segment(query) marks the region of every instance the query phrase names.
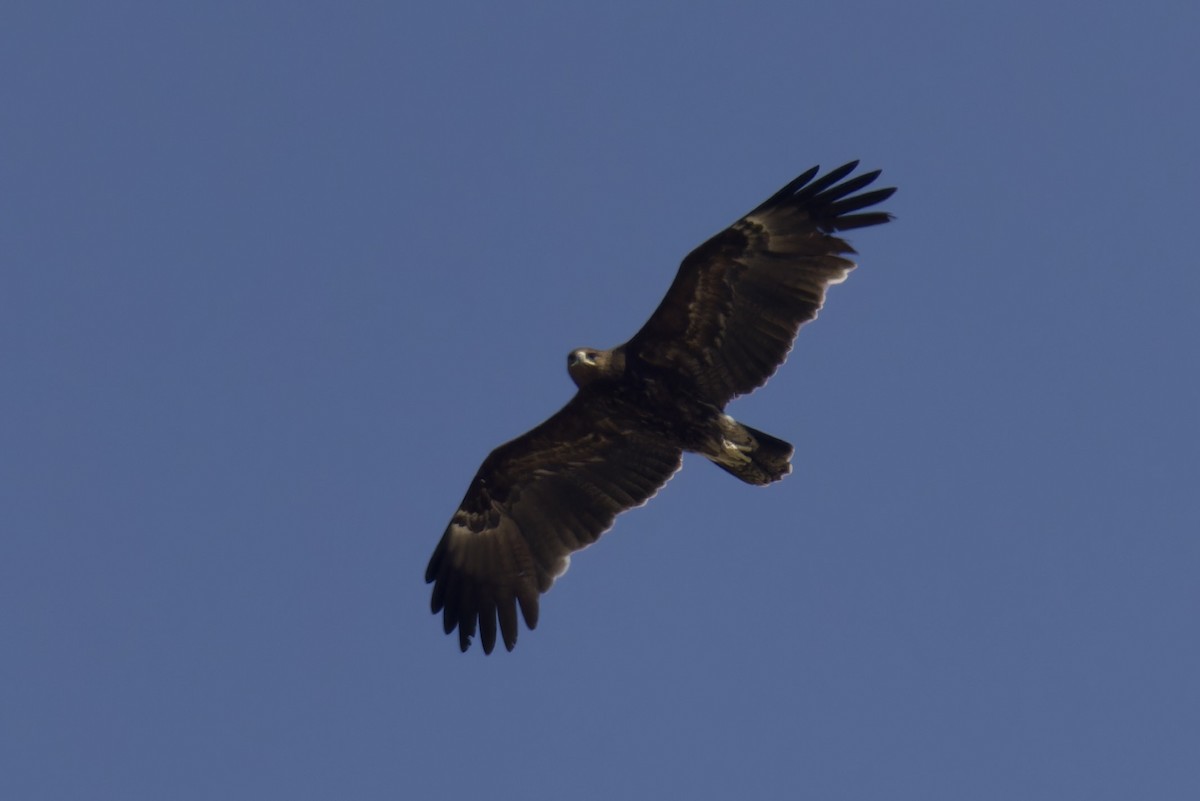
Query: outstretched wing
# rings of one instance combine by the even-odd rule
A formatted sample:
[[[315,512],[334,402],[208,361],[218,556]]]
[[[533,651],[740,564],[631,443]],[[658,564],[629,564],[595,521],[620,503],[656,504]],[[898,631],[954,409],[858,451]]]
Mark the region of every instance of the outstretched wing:
[[[618,513],[647,502],[681,466],[681,451],[653,433],[632,412],[610,396],[583,389],[564,408],[535,429],[493,451],[482,464],[432,556],[424,577],[434,585],[430,607],[435,614],[441,610],[446,634],[458,628],[460,649],[466,651],[478,626],[485,653],[492,653],[498,626],[507,650],[512,650],[518,637],[517,605],[529,629],[536,627],[539,598],[568,567],[570,554],[589,545],[611,526]]]
[[[686,257],[663,301],[641,330],[626,345],[627,353],[652,365],[681,372],[693,380],[710,401],[720,406],[763,385],[785,360],[800,326],[818,316],[828,286],[842,282],[855,264],[846,258],[854,249],[831,233],[888,222],[892,216],[883,212],[856,213],[892,196],[894,187],[853,194],[874,182],[881,171],[871,172],[843,181],[857,166],[857,160],[816,178],[819,167],[810,169],[724,231],[708,240]]]

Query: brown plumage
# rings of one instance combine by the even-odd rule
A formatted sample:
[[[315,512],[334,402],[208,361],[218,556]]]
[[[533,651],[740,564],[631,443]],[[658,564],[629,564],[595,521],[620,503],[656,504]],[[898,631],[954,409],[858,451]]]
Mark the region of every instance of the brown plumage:
[[[518,633],[518,607],[528,629],[537,626],[539,598],[567,568],[570,554],[594,542],[622,511],[644,504],[679,470],[683,451],[697,452],[749,484],[769,484],[791,471],[792,445],[735,421],[723,412],[726,403],[763,385],[787,357],[800,325],[817,317],[828,286],[841,282],[855,265],[845,257],[855,251],[832,233],[888,222],[887,212],[859,212],[892,196],[894,187],[855,194],[878,178],[879,170],[842,181],[858,166],[853,161],[817,179],[818,167],[808,170],[741,219],[694,250],[685,259],[661,304],[632,339],[613,350],[577,349],[568,356],[568,373],[580,389],[566,406],[535,429],[495,449],[484,461],[430,560],[425,577],[433,585],[432,612],[442,612],[446,634],[457,628],[460,647],[465,652],[478,628],[485,653],[493,651],[498,630],[508,651],[514,647]]]

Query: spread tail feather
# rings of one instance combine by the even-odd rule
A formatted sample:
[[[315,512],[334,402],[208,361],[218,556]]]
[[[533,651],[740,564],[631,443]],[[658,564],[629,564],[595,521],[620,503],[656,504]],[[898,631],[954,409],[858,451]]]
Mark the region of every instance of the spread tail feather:
[[[735,421],[727,417],[723,432],[725,445],[724,452],[718,456],[708,456],[715,464],[746,483],[763,485],[778,481],[791,472],[790,458],[795,450],[790,443]]]

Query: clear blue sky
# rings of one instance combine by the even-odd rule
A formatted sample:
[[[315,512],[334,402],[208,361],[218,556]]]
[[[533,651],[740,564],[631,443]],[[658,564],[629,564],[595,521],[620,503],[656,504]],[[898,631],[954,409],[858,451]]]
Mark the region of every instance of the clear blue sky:
[[[0,14],[0,639],[0,797],[8,799],[842,799],[1194,799],[1200,796],[1200,271],[1197,267],[1200,6],[1185,2],[545,4],[8,3]],[[793,476],[764,490],[743,485],[696,457],[649,506],[626,515],[543,599],[541,625],[510,654],[461,653],[429,612],[423,566],[480,461],[492,447],[536,424],[571,396],[565,353],[624,341],[654,308],[684,254],[812,164],[882,167],[896,223],[853,235],[861,261],[767,389],[732,406],[737,417],[799,445]]]

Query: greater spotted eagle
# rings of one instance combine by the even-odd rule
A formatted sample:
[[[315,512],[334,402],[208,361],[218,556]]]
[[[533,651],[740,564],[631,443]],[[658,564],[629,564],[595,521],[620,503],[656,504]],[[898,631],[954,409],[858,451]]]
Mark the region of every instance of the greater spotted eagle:
[[[518,606],[529,630],[538,624],[539,598],[567,568],[572,553],[588,546],[611,527],[617,514],[648,501],[680,469],[683,451],[697,452],[746,483],[765,486],[790,472],[791,444],[737,422],[723,411],[728,402],[763,385],[785,360],[800,326],[818,316],[828,286],[842,282],[855,264],[845,257],[855,251],[833,233],[885,223],[892,217],[883,211],[860,212],[892,196],[894,187],[859,193],[881,174],[876,170],[845,180],[859,164],[854,161],[819,177],[817,166],[805,172],[742,218],[686,256],[662,303],[631,340],[611,350],[577,349],[568,354],[567,371],[579,390],[566,406],[533,430],[495,449],[483,462],[429,561],[424,579],[433,585],[431,611],[442,612],[445,633],[458,629],[459,646],[465,652],[478,628],[485,653],[492,653],[498,632],[510,652],[518,638]]]

